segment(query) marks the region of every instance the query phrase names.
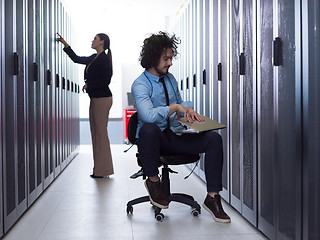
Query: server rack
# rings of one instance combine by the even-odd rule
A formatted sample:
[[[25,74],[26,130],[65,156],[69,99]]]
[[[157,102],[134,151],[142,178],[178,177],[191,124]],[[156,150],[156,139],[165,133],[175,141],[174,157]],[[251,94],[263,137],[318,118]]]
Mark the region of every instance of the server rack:
[[[58,0],[1,0],[0,9],[1,16],[0,23],[0,29],[1,57],[0,61],[1,71],[1,90],[0,94],[1,104],[1,113],[0,124],[1,128],[0,147],[1,152],[0,169],[1,173],[0,182],[0,237],[9,230],[18,219],[49,185],[76,154],[79,143],[79,116],[78,100],[79,86],[75,92],[76,76],[71,69],[70,64],[66,67],[67,61],[61,58],[61,49],[55,39],[55,32],[63,27],[66,38],[70,39],[71,21]],[[61,74],[68,82],[67,88],[62,95],[62,87],[59,83],[59,78],[55,78],[55,74]],[[59,10],[60,14],[56,14]]]
[[[318,33],[320,18],[320,4],[316,1],[290,0],[249,0],[205,1],[196,4],[199,9],[203,3],[204,29],[199,28],[197,39],[206,39],[206,24],[210,25],[209,44],[204,43],[203,50],[198,46],[198,53],[206,60],[206,52],[209,52],[210,66],[206,67],[210,92],[207,97],[205,87],[202,92],[198,90],[195,94],[197,99],[202,95],[204,104],[202,109],[206,113],[207,100],[209,103],[209,116],[227,125],[227,130],[220,130],[224,143],[223,190],[220,194],[251,223],[271,239],[319,239],[319,224],[320,220],[319,201],[320,195],[319,156],[320,132],[318,123],[320,119],[318,104],[320,99],[319,88],[320,37]],[[180,76],[187,75],[186,81],[190,76],[191,68],[190,59],[191,54],[189,29],[195,5],[193,1],[187,1],[180,15],[180,34],[186,45],[181,60]],[[189,100],[193,99],[187,83],[182,83],[182,94]],[[201,161],[196,172],[203,178]],[[208,10],[209,16],[205,17]],[[209,51],[205,48],[209,45]],[[208,63],[204,60],[204,66]],[[199,60],[197,64],[203,64]]]
[[[302,229],[303,235],[303,239],[315,240],[320,238],[320,179],[320,153],[319,149],[320,141],[320,128],[319,124],[320,120],[320,112],[319,108],[320,96],[320,86],[319,82],[320,76],[320,71],[319,67],[320,61],[320,37],[318,29],[320,29],[320,6],[319,1],[303,1],[302,4],[302,44],[303,53],[302,57],[303,61],[302,77],[303,91],[303,146],[303,163],[302,167],[303,171],[303,188],[302,197],[303,205],[302,212],[303,224]]]
[[[267,1],[259,1],[259,39],[258,44],[260,60],[258,70],[259,81],[258,100],[258,143],[259,149],[258,153],[259,165],[259,229],[273,238],[280,239],[299,239],[301,235],[301,176],[302,149],[301,138],[301,92],[300,27],[300,5],[300,1],[273,1],[273,5]],[[269,18],[263,17],[266,14]]]

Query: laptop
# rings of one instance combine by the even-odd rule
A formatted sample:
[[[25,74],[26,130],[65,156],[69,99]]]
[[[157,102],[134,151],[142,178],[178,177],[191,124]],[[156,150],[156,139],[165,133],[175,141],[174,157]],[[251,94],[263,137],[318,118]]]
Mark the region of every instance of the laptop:
[[[226,126],[205,116],[201,116],[204,120],[203,122],[195,121],[193,123],[187,122],[183,119],[185,118],[175,119],[183,125],[187,127],[188,128],[184,131],[181,132],[184,133],[197,133],[205,131],[214,130],[216,130],[226,128]]]

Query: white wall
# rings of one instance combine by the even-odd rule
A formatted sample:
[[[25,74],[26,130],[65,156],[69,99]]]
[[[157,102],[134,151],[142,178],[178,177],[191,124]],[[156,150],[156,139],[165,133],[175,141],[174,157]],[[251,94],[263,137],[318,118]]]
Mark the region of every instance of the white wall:
[[[185,0],[111,0],[61,0],[69,13],[75,28],[77,43],[73,48],[76,53],[83,56],[90,55],[95,52],[91,47],[91,42],[97,33],[105,33],[109,35],[111,43],[110,45],[112,52],[114,73],[110,87],[113,94],[113,106],[110,113],[110,118],[121,118],[123,113],[123,109],[127,107],[127,94],[130,90],[131,85],[135,78],[140,75],[143,70],[138,61],[139,55],[143,41],[147,37],[152,33],[169,29],[170,22],[174,22],[177,13]],[[85,94],[80,94],[80,118],[88,118],[89,97]],[[83,84],[83,71],[84,67],[80,67],[79,82],[81,87]]]

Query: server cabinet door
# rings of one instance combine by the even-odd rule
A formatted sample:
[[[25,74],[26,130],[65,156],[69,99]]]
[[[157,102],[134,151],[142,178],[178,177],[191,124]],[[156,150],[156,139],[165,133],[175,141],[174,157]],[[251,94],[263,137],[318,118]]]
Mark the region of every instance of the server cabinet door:
[[[49,122],[50,130],[49,128],[50,142],[49,146],[50,152],[49,158],[50,164],[49,162],[50,168],[50,174],[53,174],[53,179],[54,177],[54,167],[56,155],[55,154],[55,98],[55,74],[56,76],[55,67],[55,50],[56,46],[55,43],[57,42],[56,37],[57,36],[55,27],[54,4],[54,0],[49,0],[48,8],[49,14],[49,61],[50,77],[50,81],[48,82],[49,88],[48,90],[49,92],[48,96],[49,100]]]
[[[241,170],[240,163],[241,165],[240,142],[240,104],[241,106],[240,97],[240,80],[239,67],[240,43],[239,41],[241,28],[240,27],[240,0],[232,0],[231,3],[231,31],[231,47],[232,45],[231,54],[231,74],[230,89],[231,93],[230,100],[230,110],[231,114],[230,118],[230,131],[231,129],[230,138],[230,158],[231,170],[230,174],[231,182],[231,203],[237,210],[241,212],[241,205],[240,201],[241,197]]]
[[[185,53],[184,52],[184,43],[182,39],[184,30],[183,29],[183,13],[181,13],[179,18],[178,23],[177,29],[178,29],[177,35],[181,41],[180,45],[179,50],[181,57],[180,56],[177,60],[178,70],[177,68],[178,74],[178,78],[177,78],[179,89],[180,94],[182,97],[183,99],[183,89],[184,80],[183,82],[184,77],[183,72],[183,57]]]
[[[51,138],[52,126],[52,90],[52,71],[53,67],[52,62],[52,35],[53,37],[52,28],[52,0],[47,1],[43,1],[43,28],[44,62],[44,95],[43,93],[44,101],[44,135],[44,189],[53,181],[53,168],[51,156],[52,149],[51,148],[52,142],[51,144],[52,136]]]
[[[250,1],[244,1],[243,8],[243,14],[242,21],[244,29],[243,30],[243,52],[245,56],[245,71],[242,80],[242,111],[241,115],[242,127],[242,140],[242,178],[243,184],[242,189],[242,213],[255,227],[257,223],[256,212],[257,214],[257,190],[256,155],[256,7],[255,0]],[[241,58],[239,69],[240,67],[240,74],[242,70],[242,60]]]
[[[18,64],[17,85],[17,122],[18,154],[17,159],[18,163],[17,167],[18,181],[18,217],[20,217],[27,207],[27,142],[27,136],[26,132],[27,128],[27,89],[26,62],[26,44],[25,44],[27,35],[26,30],[25,16],[26,10],[26,1],[22,0],[16,2],[17,22],[16,20],[17,43]]]
[[[259,78],[258,130],[259,134],[258,138],[259,178],[258,184],[259,188],[259,229],[272,239],[300,239],[301,233],[301,141],[301,84],[300,71],[301,67],[300,56],[300,28],[299,1],[291,1],[279,0],[271,2],[267,1],[259,1],[258,5],[259,11],[258,25],[260,29],[258,34],[259,52],[258,74]]]
[[[209,96],[206,100],[208,105],[209,105],[209,115],[212,119],[217,120],[218,120],[219,116],[218,115],[218,88],[217,73],[217,69],[216,67],[218,63],[218,7],[218,1],[210,1],[209,5],[210,11],[210,19],[209,23],[210,29],[209,42],[210,40],[209,46],[209,50],[210,54],[209,61],[210,64],[209,69]]]
[[[43,175],[44,181],[44,190],[48,186],[50,177],[50,173],[49,153],[50,155],[49,148],[49,142],[50,138],[49,133],[49,123],[48,125],[49,117],[49,106],[48,91],[49,93],[48,86],[48,81],[50,77],[48,75],[50,71],[49,66],[49,26],[48,1],[43,1],[43,9],[42,7],[43,21],[42,28],[41,28],[43,40],[43,78],[44,82],[43,83],[43,136],[43,165],[44,177]]]
[[[192,23],[192,11],[191,4],[189,3],[186,10],[186,22],[187,26],[186,31],[186,45],[187,43],[186,52],[187,53],[186,60],[186,98],[184,99],[191,101],[192,101],[192,74],[191,69],[192,69],[191,65],[192,53],[192,28],[190,27]]]
[[[3,169],[4,203],[4,231],[6,232],[14,223],[18,217],[18,211],[17,207],[18,203],[18,195],[17,197],[18,189],[18,163],[17,159],[18,155],[17,122],[17,86],[18,64],[18,55],[16,47],[16,23],[15,25],[16,14],[15,1],[7,0],[5,2],[5,51],[5,86],[5,100],[4,105],[5,109],[4,113],[5,115],[4,130],[3,134],[4,138],[3,150],[4,162]]]
[[[0,93],[0,125],[1,133],[5,132],[4,131],[3,121],[4,113],[4,102],[3,95],[2,91],[5,89],[4,86],[4,70],[5,70],[3,65],[4,59],[4,41],[5,43],[4,35],[3,20],[1,16],[0,18],[0,84],[1,88]],[[1,154],[0,159],[0,171],[1,175],[0,180],[0,237],[2,236],[4,232],[3,225],[3,218],[4,214],[3,209],[3,187],[2,189],[3,183],[3,168],[2,170],[3,162],[3,134],[1,134],[0,137],[0,150]],[[0,15],[4,17],[4,0],[0,0]]]
[[[61,150],[62,154],[61,169],[65,168],[67,164],[66,159],[66,89],[67,85],[66,66],[66,62],[67,58],[66,54],[62,54],[61,60],[62,78],[62,82],[61,103]],[[60,10],[61,18],[61,27],[63,36],[67,36],[66,26],[65,11],[63,6],[61,2],[60,4],[61,6]],[[68,42],[68,37],[67,40]]]
[[[182,63],[182,71],[183,75],[182,82],[183,80],[182,89],[183,93],[182,97],[186,102],[187,98],[187,78],[188,80],[187,73],[187,58],[188,50],[187,46],[188,46],[187,34],[188,30],[187,25],[187,19],[188,13],[186,7],[182,16],[182,23],[183,21],[182,30],[182,43],[183,51],[184,55]]]
[[[232,45],[232,53],[231,103],[231,197],[231,204],[247,218],[252,224],[256,225],[256,158],[255,154],[256,148],[255,133],[255,97],[256,79],[254,71],[255,67],[255,63],[254,59],[255,53],[255,1],[234,0],[231,4],[231,23]]]
[[[299,239],[301,235],[301,182],[301,93],[301,75],[300,71],[301,67],[300,53],[301,49],[300,32],[300,1],[282,0],[278,0],[277,8],[278,18],[274,23],[274,28],[278,27],[276,36],[280,37],[283,47],[283,65],[276,67],[276,98],[276,126],[277,130],[276,143],[276,153],[277,163],[276,170],[277,174],[276,197],[278,205],[277,209],[278,229],[277,227],[279,239]],[[274,61],[276,60],[276,56],[274,56]]]
[[[68,86],[67,109],[68,107],[67,116],[68,127],[67,133],[68,131],[67,142],[68,140],[67,147],[67,154],[69,162],[71,160],[69,157],[71,153],[71,143],[72,129],[71,120],[73,104],[72,99],[73,77],[73,73],[71,65],[71,60],[69,57],[67,60],[67,68],[68,82]],[[71,20],[68,14],[66,12],[67,18],[67,30],[70,42],[72,42],[71,29]]]
[[[210,83],[204,84],[203,81],[209,73],[209,4],[207,0],[198,1],[197,12],[197,26],[198,32],[197,43],[198,41],[196,55],[197,53],[197,69],[196,73],[197,95],[197,111],[199,114],[209,116],[209,84]],[[195,170],[195,172],[201,179],[205,181],[204,166],[204,154],[202,154],[199,164]],[[203,74],[207,74],[204,78]],[[207,108],[208,111],[203,110]],[[205,44],[207,41],[208,45]],[[209,76],[208,78],[208,83],[209,81]],[[204,70],[207,68],[207,71]]]
[[[308,239],[313,240],[320,239],[320,161],[320,151],[319,147],[320,143],[320,128],[319,124],[320,120],[320,111],[319,107],[320,99],[320,86],[319,82],[320,76],[320,48],[320,36],[318,30],[320,27],[320,5],[319,1],[304,1],[302,13],[303,25],[302,27],[303,31],[303,60],[304,64],[303,69],[303,127],[304,131],[303,140],[303,167],[304,171],[303,184],[303,223],[303,239]]]
[[[197,91],[196,87],[197,83],[197,75],[196,71],[198,63],[197,62],[197,52],[196,54],[197,46],[197,39],[198,29],[196,28],[197,24],[197,1],[193,0],[191,0],[190,5],[191,3],[191,15],[192,13],[191,20],[191,25],[192,32],[190,37],[192,42],[191,46],[191,50],[190,67],[191,72],[190,76],[191,84],[191,95],[192,93],[191,101],[193,102],[194,108],[197,112],[198,111],[197,96]]]
[[[228,2],[223,0],[219,0],[218,3],[218,45],[218,62],[213,67],[217,70],[218,92],[218,121],[223,124],[227,126],[227,128],[220,131],[223,141],[223,152],[224,160],[223,165],[222,180],[223,190],[221,194],[226,201],[230,202],[230,194],[229,189],[230,183],[229,179],[230,174],[229,169],[230,164],[229,153],[229,130],[229,116],[228,112],[229,106],[229,54],[229,42],[230,38],[228,32],[228,27],[229,6]]]
[[[55,173],[55,178],[61,171],[61,167],[60,167],[62,159],[61,146],[61,91],[62,79],[61,64],[62,46],[56,42],[56,53],[55,70],[56,74],[55,79],[55,87],[56,85],[55,94],[55,112],[56,132],[55,136],[56,148],[56,152]],[[61,16],[60,11],[61,6],[58,0],[55,0],[55,9],[54,7],[55,13],[55,25],[56,31],[62,34],[61,20]]]
[[[66,67],[67,67],[66,71],[67,81],[66,102],[66,156],[69,162],[70,160],[70,158],[69,157],[71,153],[70,148],[71,130],[71,126],[70,124],[72,104],[71,97],[71,84],[72,74],[70,64],[70,58],[67,58],[66,63]],[[70,32],[71,28],[70,27],[70,19],[67,13],[65,13],[66,17],[66,26],[67,26],[66,30],[69,41],[70,41],[71,37]]]
[[[56,157],[56,146],[55,137],[56,132],[55,109],[55,83],[56,85],[55,78],[56,74],[55,70],[56,58],[55,60],[56,54],[56,46],[57,42],[56,39],[56,35],[55,14],[54,16],[55,10],[55,3],[54,5],[55,0],[49,0],[48,10],[49,12],[49,41],[48,39],[49,45],[49,67],[50,81],[48,81],[48,85],[49,119],[49,134],[50,138],[49,145],[50,152],[49,159],[49,174],[54,176],[55,163]]]
[[[200,65],[200,72],[198,73],[201,77],[200,86],[200,94],[202,95],[200,109],[200,114],[207,116],[210,116],[210,104],[209,100],[210,92],[210,75],[209,77],[210,69],[210,35],[211,37],[210,30],[210,16],[212,16],[210,13],[210,0],[204,0],[199,2],[203,3],[202,4],[200,18],[202,19],[201,26],[202,24],[201,32],[202,30],[200,41],[200,48],[202,53]]]
[[[44,109],[43,111],[44,105],[44,52],[43,29],[43,0],[35,0],[35,33],[36,31],[35,40],[35,54],[36,58],[35,58],[38,70],[38,80],[35,84],[35,93],[36,105],[35,103],[36,111],[35,109],[36,115],[36,162],[36,185],[38,189],[38,195],[42,192],[43,188],[44,170]]]
[[[258,11],[257,18],[257,23],[259,31],[257,35],[258,62],[257,63],[258,69],[257,73],[258,77],[258,147],[258,200],[258,221],[259,223],[258,228],[270,238],[275,239],[276,234],[275,230],[276,220],[276,194],[275,190],[276,186],[276,156],[274,140],[276,136],[275,130],[275,89],[274,72],[272,56],[273,28],[273,2],[268,0],[259,0],[257,7]]]
[[[27,115],[28,121],[28,162],[28,205],[30,206],[41,193],[41,186],[37,186],[37,128],[36,105],[36,87],[39,80],[39,66],[36,60],[36,9],[36,5],[34,0],[28,0],[27,13],[28,34],[27,39],[27,66],[28,72],[27,76],[28,90],[28,111]]]

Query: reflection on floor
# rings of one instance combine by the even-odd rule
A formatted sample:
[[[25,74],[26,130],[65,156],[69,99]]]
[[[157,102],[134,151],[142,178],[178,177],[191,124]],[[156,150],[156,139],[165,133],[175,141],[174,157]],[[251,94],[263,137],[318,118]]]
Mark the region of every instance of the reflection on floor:
[[[126,201],[146,194],[142,179],[133,180],[128,177],[138,170],[135,156],[136,148],[134,147],[127,153],[122,152],[129,147],[121,144],[117,145],[113,144],[112,151],[115,171],[114,175],[106,179],[93,179],[88,176],[92,173],[92,153],[90,145],[81,145],[77,156],[70,164],[3,238],[7,240],[117,240],[134,239],[138,240],[161,239],[179,240],[232,239],[237,240],[242,239],[249,240],[266,239],[263,235],[242,218],[233,208],[224,203],[224,208],[233,220],[231,224],[216,223],[208,212],[202,208],[202,213],[197,217],[192,216],[190,207],[176,203],[170,204],[169,208],[162,211],[165,216],[163,223],[155,220],[152,205],[145,203],[134,206],[133,214],[126,215]],[[179,174],[171,174],[171,192],[183,192],[193,195],[201,206],[205,196],[205,184],[194,174],[185,181],[183,177],[190,172],[185,166],[173,166],[173,170],[179,171]]]

